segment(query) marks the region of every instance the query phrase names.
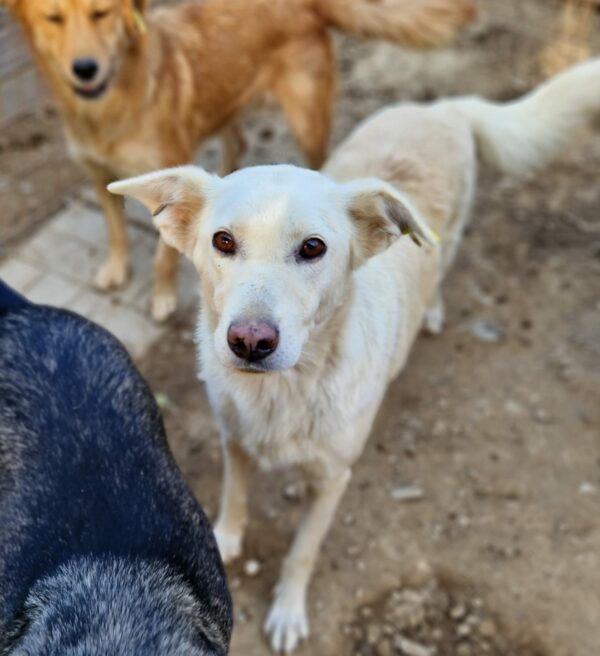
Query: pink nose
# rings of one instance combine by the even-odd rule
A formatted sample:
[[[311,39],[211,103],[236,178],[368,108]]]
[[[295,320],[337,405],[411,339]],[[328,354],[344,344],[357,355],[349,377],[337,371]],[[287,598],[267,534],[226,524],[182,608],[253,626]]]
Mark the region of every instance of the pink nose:
[[[228,344],[232,352],[240,358],[252,362],[262,360],[275,351],[278,345],[278,330],[267,322],[240,322],[231,324],[228,330],[227,336]]]

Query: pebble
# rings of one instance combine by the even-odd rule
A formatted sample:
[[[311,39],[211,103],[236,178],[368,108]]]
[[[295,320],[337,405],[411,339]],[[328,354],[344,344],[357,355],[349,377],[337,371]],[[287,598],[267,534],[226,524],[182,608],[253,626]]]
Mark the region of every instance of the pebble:
[[[401,635],[397,635],[394,640],[394,647],[402,654],[406,656],[433,656],[435,650],[420,643],[416,642]]]
[[[419,486],[413,485],[406,486],[399,486],[392,489],[391,494],[391,498],[396,501],[414,501],[421,500],[424,496],[424,491]]]
[[[504,336],[504,332],[502,328],[491,322],[484,320],[477,320],[471,324],[469,329],[472,336],[483,342],[490,343],[498,343]]]
[[[454,620],[460,620],[465,617],[467,611],[466,607],[462,604],[456,604],[450,611],[450,618]]]
[[[293,502],[297,502],[301,501],[304,495],[304,491],[301,485],[297,483],[288,483],[284,485],[282,492],[282,496],[285,500]]]
[[[343,518],[343,524],[346,526],[350,526],[354,524],[355,522],[355,516],[351,513],[347,513]]]
[[[478,631],[481,636],[485,638],[490,638],[494,637],[497,633],[497,628],[495,623],[489,619],[481,621],[478,627]]]
[[[514,416],[518,416],[523,415],[523,407],[516,402],[512,400],[507,400],[504,407],[507,413]]]
[[[585,481],[580,484],[579,489],[579,493],[582,494],[586,495],[593,494],[596,492],[596,487],[588,481]]]
[[[258,561],[254,559],[250,559],[245,563],[244,567],[244,571],[247,576],[252,577],[256,576],[261,570],[261,565]]]
[[[546,424],[551,423],[551,419],[546,411],[540,408],[539,408],[534,411],[533,417],[536,422]]]
[[[472,628],[470,624],[466,622],[463,622],[457,627],[456,631],[457,635],[461,638],[465,638],[471,635],[472,631]]]

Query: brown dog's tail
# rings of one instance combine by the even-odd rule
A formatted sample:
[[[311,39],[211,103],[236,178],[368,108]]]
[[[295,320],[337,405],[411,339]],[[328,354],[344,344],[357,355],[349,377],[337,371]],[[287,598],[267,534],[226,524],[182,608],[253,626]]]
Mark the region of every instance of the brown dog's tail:
[[[444,45],[454,38],[458,30],[473,20],[477,14],[475,6],[471,0],[314,0],[319,13],[329,25],[361,38],[370,38],[385,39],[402,46],[413,48],[429,48]]]

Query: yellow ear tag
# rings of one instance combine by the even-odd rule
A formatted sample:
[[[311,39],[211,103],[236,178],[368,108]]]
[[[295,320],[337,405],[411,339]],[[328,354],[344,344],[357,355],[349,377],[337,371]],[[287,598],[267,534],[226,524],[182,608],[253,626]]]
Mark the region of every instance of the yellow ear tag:
[[[421,247],[421,243],[417,237],[410,229],[407,224],[404,224],[400,226],[401,234],[404,235],[408,235],[411,239],[417,246]]]
[[[401,234],[408,235],[417,246],[420,247],[422,246],[421,242],[415,234],[410,229],[407,225],[401,225]],[[434,231],[430,227],[430,231],[436,243],[440,243],[441,239],[439,235]]]
[[[147,31],[146,23],[140,11],[134,8],[133,14],[135,23],[138,29],[141,34],[145,34]]]

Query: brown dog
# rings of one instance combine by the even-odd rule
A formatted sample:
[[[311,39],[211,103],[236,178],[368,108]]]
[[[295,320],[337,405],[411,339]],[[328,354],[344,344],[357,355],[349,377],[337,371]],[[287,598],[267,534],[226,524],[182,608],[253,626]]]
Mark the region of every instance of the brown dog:
[[[195,150],[203,140],[222,130],[224,141],[223,173],[233,170],[245,144],[233,120],[254,95],[270,91],[281,104],[296,139],[311,167],[319,168],[326,154],[335,84],[335,67],[328,27],[336,27],[360,37],[384,38],[410,47],[432,47],[449,41],[458,29],[473,18],[475,11],[470,0],[210,0],[154,10],[145,18],[145,0],[0,0],[8,5],[24,27],[39,66],[50,85],[64,119],[71,154],[91,173],[106,216],[109,238],[109,254],[95,281],[103,290],[124,284],[128,274],[128,248],[125,218],[121,202],[106,191],[106,185],[113,180],[192,161]],[[177,252],[161,242],[156,257],[152,312],[156,320],[166,319],[176,306]]]

